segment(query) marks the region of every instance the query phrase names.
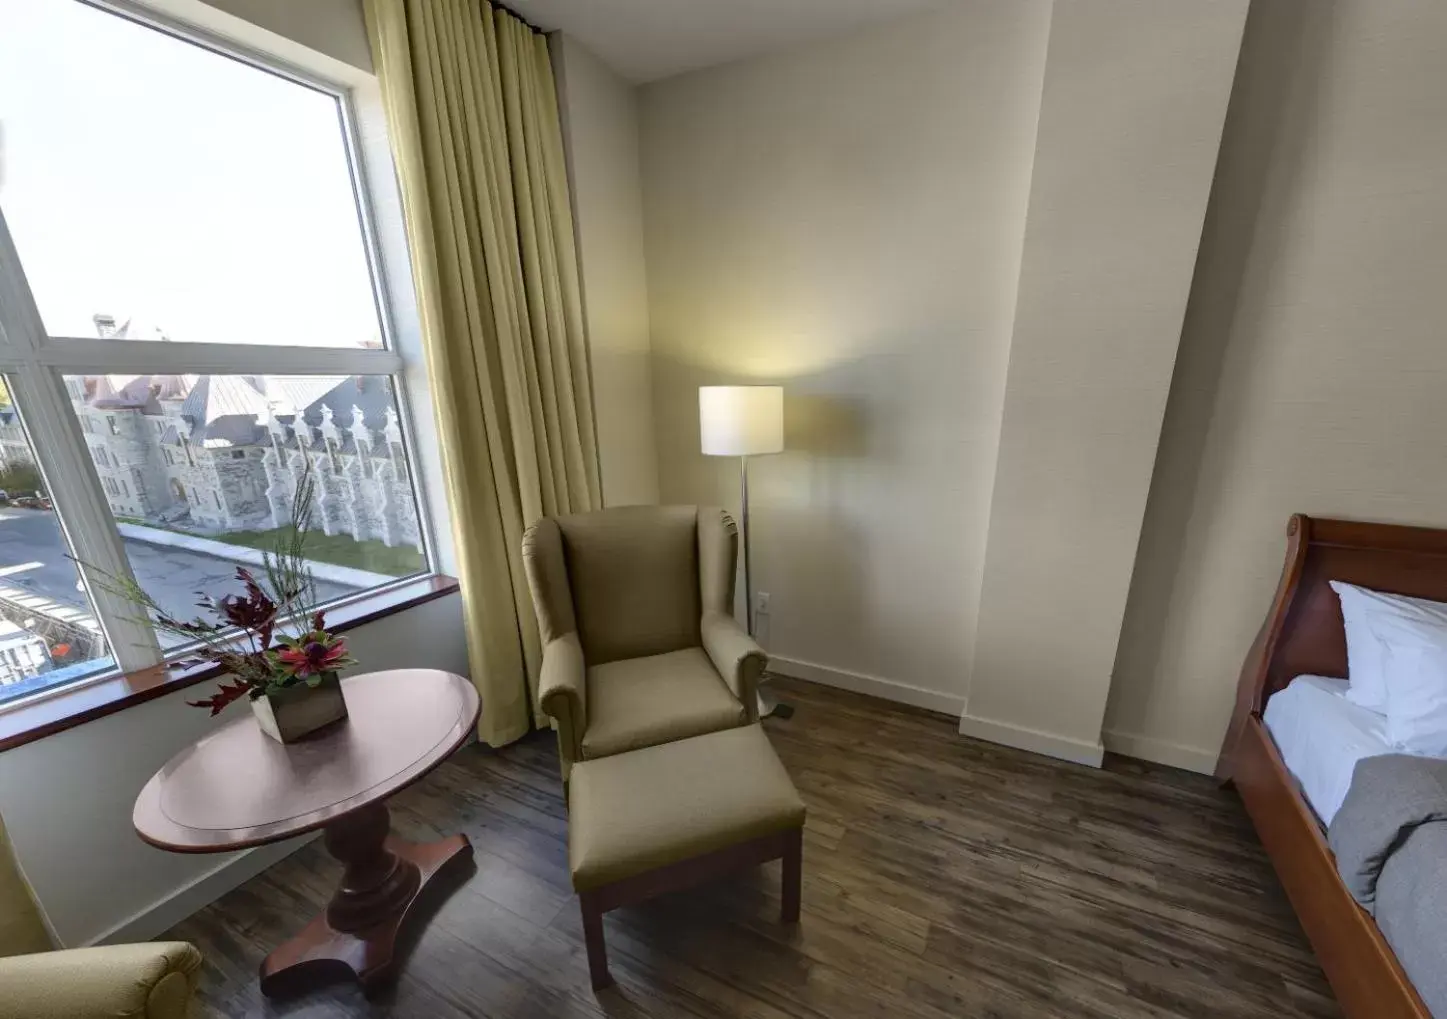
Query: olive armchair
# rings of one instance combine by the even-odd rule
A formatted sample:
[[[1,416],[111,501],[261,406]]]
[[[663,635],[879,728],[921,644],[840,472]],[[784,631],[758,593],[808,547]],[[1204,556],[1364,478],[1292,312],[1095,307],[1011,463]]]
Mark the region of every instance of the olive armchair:
[[[766,655],[732,616],[738,532],[731,517],[721,509],[689,506],[631,506],[540,520],[526,531],[523,543],[524,561],[544,647],[539,686],[539,707],[555,724],[565,784],[573,763],[757,722],[757,686],[767,664]]]
[[[131,944],[52,951],[48,932],[13,855],[4,826],[0,820],[0,1019],[109,1019],[122,1016],[140,1019],[187,1019],[203,958],[195,947],[183,942]]]

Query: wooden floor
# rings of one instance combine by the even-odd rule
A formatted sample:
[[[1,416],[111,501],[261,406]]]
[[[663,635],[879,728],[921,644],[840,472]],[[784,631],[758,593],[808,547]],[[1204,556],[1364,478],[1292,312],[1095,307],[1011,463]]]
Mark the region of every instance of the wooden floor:
[[[1113,757],[1098,771],[964,739],[952,720],[809,684],[780,680],[777,688],[798,708],[792,720],[767,720],[768,733],[808,804],[802,924],[793,930],[779,925],[777,863],[720,884],[609,914],[605,923],[616,987],[595,997],[589,986],[579,918],[566,871],[566,822],[551,735],[540,734],[501,752],[472,747],[393,801],[394,825],[411,838],[465,831],[476,847],[476,873],[436,910],[393,989],[370,1002],[346,982],[289,1002],[266,1002],[256,989],[255,969],[268,948],[295,932],[320,908],[338,872],[317,841],[178,926],[170,935],[195,942],[207,956],[202,995],[216,1015],[456,1017],[925,1017],[931,1019],[1340,1016],[1238,801],[1206,778]]]

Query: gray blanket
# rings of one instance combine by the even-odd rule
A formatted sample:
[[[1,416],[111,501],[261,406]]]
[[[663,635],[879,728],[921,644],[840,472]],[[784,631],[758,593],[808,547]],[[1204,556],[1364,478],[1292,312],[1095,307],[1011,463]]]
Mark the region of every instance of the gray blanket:
[[[1363,759],[1356,766],[1348,795],[1329,826],[1328,837],[1343,881],[1360,904],[1375,916],[1378,926],[1433,1015],[1447,1019],[1447,761],[1403,755],[1386,755]]]

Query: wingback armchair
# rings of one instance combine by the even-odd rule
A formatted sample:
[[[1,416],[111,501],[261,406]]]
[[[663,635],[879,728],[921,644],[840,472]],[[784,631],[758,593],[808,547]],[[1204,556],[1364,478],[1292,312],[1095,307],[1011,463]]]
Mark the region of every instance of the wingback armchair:
[[[0,820],[0,1019],[106,1019],[123,1016],[139,1019],[187,1019],[203,957],[194,946],[182,942],[133,944],[51,951],[50,937],[12,854],[4,824]]]
[[[524,535],[524,560],[544,646],[539,695],[541,709],[556,725],[564,781],[575,761],[603,757],[758,721],[757,686],[768,659],[732,615],[738,534],[732,518],[721,509],[689,506],[632,506],[539,520]]]

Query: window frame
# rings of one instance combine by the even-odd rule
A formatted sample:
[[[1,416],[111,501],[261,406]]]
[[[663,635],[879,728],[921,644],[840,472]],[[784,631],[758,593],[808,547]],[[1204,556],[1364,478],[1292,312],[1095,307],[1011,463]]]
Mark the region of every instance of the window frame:
[[[439,574],[452,559],[446,504],[431,495],[441,487],[427,482],[442,475],[433,422],[416,416],[412,407],[430,404],[403,226],[375,78],[364,74],[323,75],[297,66],[297,62],[126,0],[72,0],[321,93],[336,101],[352,196],[363,243],[382,348],[315,347],[132,340],[116,341],[47,334],[0,207],[0,370],[8,379],[14,406],[52,500],[56,523],[77,561],[80,578],[108,646],[114,667],[0,704],[0,712],[184,657],[183,647],[164,652],[151,625],[135,620],[136,608],[98,583],[94,571],[132,577],[120,533],[86,440],[95,425],[73,409],[63,376],[108,374],[371,375],[387,377],[397,412],[404,457],[411,461],[406,480],[416,507],[424,567],[421,572],[329,602],[336,607],[372,598]]]

